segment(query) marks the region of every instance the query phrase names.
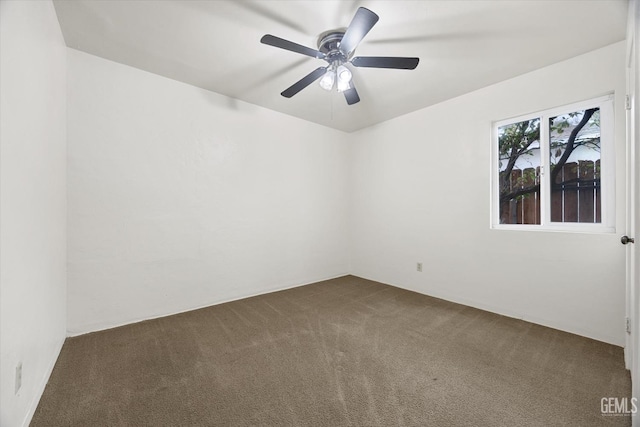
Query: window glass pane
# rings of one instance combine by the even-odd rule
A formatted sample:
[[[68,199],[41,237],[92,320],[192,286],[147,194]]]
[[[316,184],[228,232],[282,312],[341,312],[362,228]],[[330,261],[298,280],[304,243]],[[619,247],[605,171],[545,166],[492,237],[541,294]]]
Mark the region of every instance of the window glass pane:
[[[500,224],[540,224],[540,173],[540,118],[533,119],[498,127],[499,167]]]
[[[601,223],[601,198],[600,173],[601,146],[600,135],[600,108],[593,108],[560,115],[549,119],[550,133],[550,174],[551,196],[550,206],[552,222]]]

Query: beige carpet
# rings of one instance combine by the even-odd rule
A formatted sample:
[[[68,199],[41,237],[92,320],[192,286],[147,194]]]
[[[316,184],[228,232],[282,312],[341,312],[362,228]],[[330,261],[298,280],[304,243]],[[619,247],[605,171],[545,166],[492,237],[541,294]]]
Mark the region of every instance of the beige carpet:
[[[95,333],[67,339],[31,425],[36,426],[219,426],[270,425],[305,426],[573,426],[630,425],[631,417],[603,417],[600,412],[600,398],[630,396],[630,376],[624,368],[622,348],[354,277],[345,277]]]

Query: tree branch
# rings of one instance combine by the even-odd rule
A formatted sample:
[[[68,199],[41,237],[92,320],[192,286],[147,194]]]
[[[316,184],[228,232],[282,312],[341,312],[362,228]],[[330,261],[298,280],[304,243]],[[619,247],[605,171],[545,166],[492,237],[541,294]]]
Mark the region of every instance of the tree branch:
[[[552,184],[552,190],[557,190],[600,189],[600,178],[588,179],[575,178],[559,184]],[[540,191],[540,184],[536,184],[536,185],[525,187],[509,193],[500,195],[500,202],[508,201],[520,196],[523,196]],[[588,186],[582,186],[586,184],[591,184]]]
[[[500,195],[500,202],[508,201],[517,197],[540,191],[540,184],[536,184],[536,185],[520,189],[506,194]]]
[[[501,187],[504,188],[508,188],[508,184],[510,179],[511,173],[519,157],[528,150],[530,146],[534,141],[539,140],[540,130],[539,126],[533,134],[526,138],[526,132],[529,127],[531,121],[527,120],[527,121],[519,123],[520,127],[519,141],[526,141],[526,144],[518,150],[515,144],[512,145],[508,163],[503,173],[503,181]]]
[[[558,162],[552,171],[550,176],[552,185],[556,183],[556,179],[559,173],[562,168],[566,163],[574,149],[576,147],[575,142],[577,135],[588,122],[598,108],[586,109],[581,120],[571,132],[565,150],[562,155]]]

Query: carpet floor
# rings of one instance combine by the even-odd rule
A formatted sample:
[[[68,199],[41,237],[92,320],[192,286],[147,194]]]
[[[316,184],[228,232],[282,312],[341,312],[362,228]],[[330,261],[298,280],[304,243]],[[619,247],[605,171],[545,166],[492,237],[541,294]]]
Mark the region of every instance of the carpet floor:
[[[257,425],[315,426],[586,426],[631,425],[631,416],[602,416],[601,397],[630,397],[630,377],[623,364],[623,348],[351,276],[345,277],[67,339],[32,421],[31,426],[234,426]]]

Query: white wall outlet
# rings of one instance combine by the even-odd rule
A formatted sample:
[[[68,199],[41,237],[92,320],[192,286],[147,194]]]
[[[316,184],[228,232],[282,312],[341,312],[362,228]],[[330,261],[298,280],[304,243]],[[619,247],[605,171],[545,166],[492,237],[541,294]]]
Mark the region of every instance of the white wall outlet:
[[[420,262],[418,262],[417,265],[417,270],[418,272],[422,272],[423,270],[423,264]]]
[[[22,382],[22,362],[19,362],[15,369],[15,394],[18,394],[19,390],[20,390]]]

